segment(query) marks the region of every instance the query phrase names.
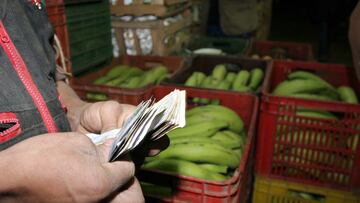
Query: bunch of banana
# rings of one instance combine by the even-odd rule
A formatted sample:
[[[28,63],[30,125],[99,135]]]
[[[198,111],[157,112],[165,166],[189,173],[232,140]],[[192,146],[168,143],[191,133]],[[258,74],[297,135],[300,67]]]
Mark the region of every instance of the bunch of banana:
[[[164,66],[160,65],[146,71],[143,70],[137,67],[131,67],[127,65],[117,65],[107,72],[105,75],[98,78],[93,82],[94,84],[101,85],[116,87],[125,88],[139,88],[144,87],[150,84],[157,84],[161,82],[164,78],[168,76],[168,69]],[[88,93],[87,96],[88,99],[99,100],[106,100],[107,97],[100,93]]]
[[[182,175],[200,178],[209,180],[222,181],[228,179],[234,169],[238,167],[242,156],[242,152],[246,144],[246,136],[242,119],[232,109],[218,105],[203,105],[205,106],[194,107],[186,112],[186,125],[184,128],[176,129],[168,133],[170,144],[168,148],[155,157],[148,158],[143,166],[146,169],[155,169],[174,173]]]
[[[147,85],[157,83],[166,77],[168,73],[168,69],[164,66],[160,65],[146,71],[141,69],[137,67],[131,67],[127,65],[117,65],[107,72],[105,75],[98,78],[94,81],[94,84],[98,84],[103,85],[120,87],[127,88],[136,88],[143,87]]]
[[[350,103],[358,103],[357,97],[354,91],[351,87],[345,86],[340,86],[336,88],[326,81],[318,76],[310,72],[304,71],[294,71],[287,76],[288,79],[278,84],[273,91],[273,95],[280,96],[298,97],[299,98],[312,99],[330,101],[340,101]]]
[[[302,167],[295,165],[297,164],[320,165],[324,167],[334,167],[343,170],[347,170],[352,167],[352,162],[351,158],[344,154],[337,153],[333,148],[338,149],[355,150],[356,146],[351,141],[357,141],[356,135],[349,136],[349,138],[345,138],[335,131],[326,129],[340,128],[336,121],[341,119],[342,114],[334,113],[320,109],[311,109],[307,107],[298,107],[295,112],[298,117],[287,116],[280,118],[291,123],[285,127],[277,126],[276,139],[277,143],[285,140],[286,144],[275,144],[274,153],[274,159],[283,163],[278,162],[277,166],[273,165],[273,167],[281,167],[286,175],[293,176],[303,175],[311,178],[322,179],[326,173],[314,170],[302,171]],[[353,89],[347,86],[335,87],[320,77],[310,72],[304,71],[294,71],[288,75],[286,80],[278,84],[272,92],[273,95],[328,101],[334,101],[350,103],[358,103],[357,97]],[[316,118],[316,122],[307,122],[300,117],[312,118]],[[294,163],[293,167],[287,163]],[[306,122],[310,125],[305,127]],[[345,176],[340,178],[344,180]],[[303,124],[302,126],[295,123]],[[279,109],[282,111],[287,109]],[[311,125],[315,126],[312,129]]]
[[[264,75],[263,70],[259,68],[255,68],[250,71],[246,70],[241,70],[238,72],[227,72],[227,64],[219,64],[214,67],[211,74],[207,76],[205,73],[197,71],[193,72],[191,76],[185,81],[185,86],[208,88],[212,89],[225,90],[232,90],[240,92],[249,92],[254,91],[258,89],[263,79]],[[206,98],[195,98],[194,102],[198,103],[207,104],[217,104],[220,102],[217,100],[210,100]]]

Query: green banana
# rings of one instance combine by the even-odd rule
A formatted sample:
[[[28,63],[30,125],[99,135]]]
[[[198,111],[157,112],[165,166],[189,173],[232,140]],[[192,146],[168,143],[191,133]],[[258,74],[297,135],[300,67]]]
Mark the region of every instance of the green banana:
[[[327,87],[325,84],[320,82],[316,80],[306,79],[293,79],[295,80],[284,81],[276,86],[276,87],[273,92],[273,95],[280,96],[288,96],[297,93],[314,93],[327,89]]]
[[[166,75],[168,72],[167,68],[165,66],[159,65],[161,66],[158,66],[145,72],[143,75],[143,77],[140,83],[139,82],[139,87],[142,87],[147,86],[147,85],[156,83],[157,79],[164,76],[162,75]]]
[[[223,147],[219,144],[199,143],[191,143],[187,144],[177,144],[170,147],[161,152],[158,156],[160,159],[169,158],[180,159],[189,161],[193,161],[199,163],[207,163],[223,165],[227,166],[231,168],[235,168],[238,167],[240,159],[233,151]]]
[[[336,91],[338,90],[328,88],[324,90],[319,92],[318,93],[319,96],[322,96],[330,98],[332,100],[340,101],[338,100],[340,100],[340,96],[338,92]]]
[[[218,78],[211,77],[210,86],[209,87],[214,89],[218,89],[220,84],[221,84],[221,80],[217,79]]]
[[[355,92],[354,91],[351,87],[347,86],[339,86],[337,90],[340,96],[341,100],[347,103],[356,104],[358,103],[358,99]]]
[[[113,79],[114,78],[104,75],[106,76],[102,76],[96,79],[93,83],[94,84],[95,84],[99,85],[104,84],[109,81]]]
[[[212,81],[212,77],[210,76],[208,76],[204,78],[200,85],[200,87],[206,88],[210,87]]]
[[[211,139],[208,137],[198,136],[194,134],[193,135],[177,137],[173,137],[169,136],[170,142],[170,146],[172,145],[179,144],[196,143],[206,143],[215,144],[219,144],[219,142],[213,139]]]
[[[359,143],[359,139],[360,135],[358,134],[354,134],[350,136],[349,136],[347,140],[347,144],[349,148],[355,152],[357,149]]]
[[[216,78],[212,77],[213,76],[209,76],[205,79],[207,79],[206,84],[203,84],[205,85],[201,87],[208,88],[217,89],[217,88],[219,85],[221,81]],[[207,98],[200,98],[199,103],[204,104],[212,103],[211,102],[211,100]]]
[[[229,90],[231,86],[231,83],[229,81],[223,80],[224,81],[220,81],[218,85],[214,87],[215,89],[224,90]],[[217,105],[221,104],[220,103],[220,100],[218,99],[212,99],[210,102],[210,104]]]
[[[329,83],[323,79],[316,75],[310,72],[304,71],[294,71],[288,75],[288,79],[292,80],[297,79],[308,79],[315,80],[321,83],[330,88],[335,90],[335,88]]]
[[[308,79],[317,81],[321,83],[327,87],[326,89],[320,92],[319,91],[319,95],[323,95],[332,98],[333,100],[337,100],[339,99],[339,95],[335,88],[329,83],[320,77],[310,72],[304,71],[296,71],[289,74],[288,77],[290,80],[299,79]]]
[[[243,152],[244,149],[242,148],[235,148],[237,149],[232,149],[232,150],[239,159],[240,160],[241,160]]]
[[[234,81],[232,85],[232,87],[234,90],[241,86],[247,86],[250,76],[250,75],[249,71],[245,70],[242,70],[238,72],[237,76]]]
[[[232,72],[228,72],[225,78],[225,80],[230,82],[231,84],[232,85],[237,75],[236,73]]]
[[[219,80],[216,78],[212,78],[211,83],[211,88],[222,90],[226,90],[227,88],[227,84],[228,82],[224,80],[222,81],[223,80]],[[220,100],[218,99],[211,99],[209,104],[218,105],[220,104]],[[200,101],[201,103],[201,100]]]
[[[144,169],[156,169],[175,173],[181,175],[194,177],[203,179],[210,180],[222,181],[227,179],[227,177],[218,173],[215,173],[211,171],[192,162],[184,160],[167,158],[165,159],[158,159],[145,164],[141,167]]]
[[[233,90],[239,92],[251,92],[252,90],[250,87],[246,86],[236,86],[238,87],[233,87]]]
[[[121,75],[114,79],[105,83],[105,85],[112,86],[118,86],[122,83],[128,78],[134,76],[138,76],[142,74],[143,74],[143,70],[139,69],[141,68],[131,67],[133,68],[130,68]]]
[[[123,74],[124,72],[128,71],[129,67],[129,66],[125,64],[123,65],[118,65],[110,69],[106,74],[106,76],[114,78],[119,76]]]
[[[138,85],[141,81],[142,77],[140,76],[133,76],[135,77],[128,78],[125,82],[120,85],[120,87],[125,88],[134,88],[138,87]]]
[[[293,97],[306,99],[310,99],[326,101],[333,101],[335,100],[325,95],[314,94],[304,93],[293,93],[295,94],[291,94],[287,96]]]
[[[206,76],[203,72],[195,71],[194,73],[196,77],[196,86],[200,86],[202,82],[206,77]]]
[[[264,73],[262,69],[258,68],[255,68],[250,71],[250,81],[248,87],[253,88],[251,89],[256,90],[258,88],[262,81],[264,76]]]
[[[97,78],[94,82],[94,84],[105,84],[113,79],[114,79],[120,76],[129,69],[128,65],[117,65],[109,70],[105,75],[99,78]]]
[[[227,148],[233,149],[237,148],[241,148],[244,147],[245,143],[245,141],[241,136],[237,134],[227,130],[226,132],[224,131],[219,131],[212,136],[210,138],[217,141],[222,145]]]
[[[220,100],[216,99],[212,99],[212,101],[211,99],[209,104],[214,105],[220,105]]]
[[[219,80],[223,80],[225,77],[227,72],[226,68],[224,64],[218,64],[220,65],[216,65],[213,70],[211,75],[212,77],[217,79]]]
[[[103,101],[108,100],[108,96],[106,94],[102,93],[87,93],[86,96],[87,99],[99,101]]]
[[[318,110],[310,109],[301,108],[296,110],[296,115],[301,116],[315,118],[332,119],[338,119],[335,115],[330,112],[322,110]]]
[[[334,165],[335,163],[335,161],[336,155],[330,152],[326,152],[309,149],[303,148],[292,148],[291,151],[291,155],[294,156],[294,155],[306,161],[310,161],[314,163],[317,163],[329,165]],[[343,157],[339,156],[338,160],[343,159],[341,158]]]
[[[222,82],[221,80],[217,88],[215,89],[224,90],[229,90],[231,87],[231,82],[227,81],[228,80],[223,80]]]
[[[167,134],[170,138],[173,137],[173,138],[177,137],[188,136],[199,136],[208,137],[214,134],[219,130],[228,127],[229,124],[225,121],[212,119],[213,120],[209,120],[191,125],[186,125],[185,127],[176,129],[171,131]]]
[[[228,167],[223,165],[219,165],[213,164],[203,163],[205,164],[198,164],[199,166],[204,168],[208,170],[213,172],[226,174],[228,170]]]
[[[206,75],[204,73],[195,71],[195,72],[192,73],[185,82],[185,86],[188,86],[197,87],[201,86],[202,83],[206,77]]]
[[[170,75],[166,74],[162,74],[164,75],[159,76],[155,82],[155,84],[159,84]]]
[[[282,136],[281,140],[286,140],[286,142],[289,142],[293,144],[296,144],[297,142],[311,145],[313,144],[317,146],[324,145],[326,142],[326,137],[325,137],[320,133],[322,132],[306,131],[292,131],[294,132],[289,132],[287,136],[283,135]]]
[[[200,85],[200,87],[205,88],[210,88],[212,87],[211,83],[212,85],[212,77],[210,76],[206,76],[208,77],[205,77],[202,81]],[[194,104],[195,103],[208,104],[210,101],[210,99],[206,98],[199,98],[197,97],[193,99]]]
[[[306,200],[315,201],[318,199],[313,195],[309,193],[301,192],[299,192],[299,196],[304,199]]]
[[[186,86],[195,87],[199,84],[197,84],[197,80],[195,72],[193,73],[191,73],[193,74],[189,76],[191,77],[188,77],[184,84]]]
[[[229,127],[228,128],[233,131],[237,133],[240,133],[244,128],[244,124],[241,118],[237,114],[235,111],[227,107],[219,105],[203,105],[205,106],[201,106],[195,107],[186,111],[186,115],[187,123],[190,126],[200,122],[200,123],[206,121],[206,120],[219,119],[227,122]]]

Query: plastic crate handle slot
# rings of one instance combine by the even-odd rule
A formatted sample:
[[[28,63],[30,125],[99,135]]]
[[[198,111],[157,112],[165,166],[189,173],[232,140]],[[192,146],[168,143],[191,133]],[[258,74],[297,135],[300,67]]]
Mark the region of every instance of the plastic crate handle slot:
[[[299,190],[289,189],[288,188],[287,194],[291,197],[298,198],[306,200],[306,202],[310,201],[311,202],[325,202],[325,196],[320,194],[312,193]]]

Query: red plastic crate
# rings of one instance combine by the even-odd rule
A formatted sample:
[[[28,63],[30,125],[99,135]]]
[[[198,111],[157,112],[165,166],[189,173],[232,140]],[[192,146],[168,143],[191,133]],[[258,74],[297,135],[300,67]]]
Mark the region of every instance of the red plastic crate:
[[[332,84],[336,87],[340,85],[348,85],[354,88],[358,95],[360,86],[352,70],[343,65],[333,64],[326,64],[307,62],[300,62],[274,61],[274,67],[269,79],[265,82],[267,87],[263,93],[260,108],[256,158],[256,171],[257,175],[273,178],[277,178],[292,181],[313,185],[345,190],[353,190],[360,186],[360,173],[358,173],[360,164],[360,147],[358,147],[358,139],[360,135],[360,105],[343,103],[344,102],[333,102],[286,97],[273,96],[270,94],[276,85],[285,80],[290,72],[297,70],[305,70],[310,71],[318,75]],[[297,108],[304,108],[324,110],[331,112],[337,115],[340,119],[325,119],[296,116],[295,112]],[[300,131],[309,133],[300,135]]]
[[[290,42],[284,41],[258,41],[254,40],[251,47],[250,51],[248,53],[249,57],[255,54],[259,55],[260,57],[269,56],[273,58],[274,59],[281,59],[278,57],[280,57],[274,49],[275,48],[280,48],[286,51],[285,57],[288,59],[295,60],[311,61],[314,60],[313,49],[311,44],[307,43]]]
[[[253,177],[254,156],[255,132],[258,107],[258,99],[256,96],[249,94],[239,94],[231,92],[216,91],[216,90],[211,91],[199,89],[195,89],[190,87],[172,86],[159,86],[154,88],[153,95],[156,98],[162,98],[176,88],[186,90],[188,102],[188,108],[192,108],[191,101],[193,97],[201,97],[213,99],[220,99],[220,104],[226,106],[236,111],[243,120],[247,131],[247,141],[239,167],[234,175],[231,179],[221,182],[203,180],[203,179],[177,175],[156,170],[141,170],[138,176],[139,180],[149,183],[172,187],[172,196],[162,199],[162,201],[169,202],[247,202],[251,192]]]
[[[205,73],[206,75],[210,75],[215,66],[219,64],[232,64],[238,67],[231,67],[226,69],[230,72],[237,72],[240,70],[249,70],[256,68],[262,69],[264,73],[264,77],[263,81],[259,87],[255,92],[260,94],[264,88],[264,81],[268,78],[272,68],[272,62],[270,61],[259,60],[233,56],[210,56],[202,55],[200,56],[196,56],[188,67],[183,69],[177,73],[172,77],[163,81],[162,84],[165,85],[171,85],[176,84],[174,85],[184,86],[185,81],[190,77],[193,72],[197,71]],[[232,90],[227,90],[231,92],[237,92]],[[198,87],[196,88],[206,89],[202,87]]]
[[[145,87],[139,88],[125,88],[111,87],[103,85],[96,85],[92,82],[97,78],[104,75],[113,67],[118,64],[126,64],[132,66],[136,66],[140,68],[145,70],[150,69],[158,65],[164,65],[169,69],[169,73],[173,74],[180,70],[188,64],[188,58],[172,56],[171,57],[149,56],[124,56],[119,58],[114,58],[111,64],[104,67],[97,71],[78,77],[73,80],[71,85],[75,90],[82,98],[86,99],[86,94],[91,93],[98,93],[105,94],[108,99],[114,99],[123,103],[127,103],[135,105],[139,104],[142,101],[148,99],[151,95],[151,91],[154,85],[149,85]]]
[[[48,15],[49,20],[52,25],[54,28],[55,33],[59,39],[61,44],[64,55],[66,59],[66,63],[67,71],[71,73],[72,72],[70,60],[70,51],[68,33],[66,21],[65,8],[63,0],[46,0],[46,7]],[[59,60],[58,63],[60,62]]]

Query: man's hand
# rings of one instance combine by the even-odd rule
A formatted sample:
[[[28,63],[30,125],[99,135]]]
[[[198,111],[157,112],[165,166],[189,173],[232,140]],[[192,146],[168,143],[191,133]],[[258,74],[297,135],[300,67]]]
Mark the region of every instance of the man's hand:
[[[96,202],[101,200],[121,202],[142,202],[144,201],[140,186],[134,176],[135,169],[134,165],[131,161],[127,160],[118,161],[110,163],[107,160],[108,148],[103,146],[96,147],[85,135],[77,133],[56,133],[50,134],[40,135],[23,141],[1,152],[0,153],[0,168],[2,172],[0,179],[0,201],[37,202]]]
[[[108,131],[122,126],[124,121],[128,118],[135,109],[134,105],[121,104],[115,101],[109,101],[93,103],[87,103],[81,100],[76,94],[68,85],[63,82],[57,82],[58,90],[63,101],[68,108],[68,117],[73,130],[78,132],[85,133],[100,133]],[[146,155],[153,156],[157,154],[162,150],[166,148],[169,144],[169,140],[167,136],[165,136],[155,142],[150,142],[145,144],[140,147],[143,148],[136,151],[136,156],[141,156],[137,158],[143,159],[142,155]]]
[[[74,125],[76,131],[84,133],[102,133],[113,129],[120,128],[123,124],[123,123],[131,114],[135,110],[135,106],[126,104],[121,104],[115,101],[106,101],[102,102],[92,103],[87,103],[83,108],[82,112],[79,112],[79,116],[78,125]]]
[[[107,101],[105,102],[99,102],[87,105],[80,116],[80,120],[77,129],[77,131],[84,133],[93,132],[105,132],[117,128],[121,127],[123,123],[131,114],[134,111],[135,107],[131,105],[121,104],[115,101]],[[164,136],[158,140],[154,142],[146,142],[142,145],[132,154],[135,162],[139,165],[141,165],[143,159],[147,156],[154,156],[158,154],[162,150],[166,149],[169,144],[169,140],[167,136]]]

